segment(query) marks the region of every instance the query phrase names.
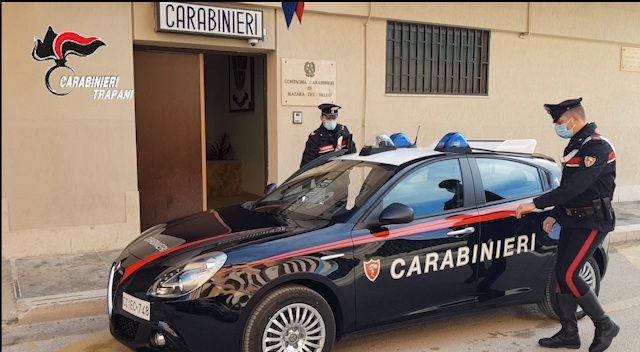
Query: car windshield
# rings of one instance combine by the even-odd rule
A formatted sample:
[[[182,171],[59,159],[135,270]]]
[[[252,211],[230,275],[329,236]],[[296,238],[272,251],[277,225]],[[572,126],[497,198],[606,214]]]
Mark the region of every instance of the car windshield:
[[[330,220],[349,213],[362,205],[365,200],[376,190],[395,172],[396,166],[359,161],[341,160],[334,160],[307,171],[287,182],[265,197],[255,203],[253,210],[281,215],[287,218],[298,220],[308,220],[319,219]]]

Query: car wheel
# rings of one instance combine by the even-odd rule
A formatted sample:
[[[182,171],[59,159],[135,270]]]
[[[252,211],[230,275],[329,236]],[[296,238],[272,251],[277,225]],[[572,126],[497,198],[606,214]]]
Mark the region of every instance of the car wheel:
[[[555,272],[552,272],[547,282],[545,297],[543,301],[538,303],[538,306],[542,312],[551,318],[555,319],[559,319],[557,311],[558,307],[556,292],[557,281],[555,277]],[[599,294],[601,278],[600,270],[595,259],[591,257],[580,270],[579,274],[597,295]],[[576,312],[577,319],[582,319],[586,314],[579,305]]]
[[[335,320],[331,308],[324,298],[314,291],[301,285],[289,285],[274,290],[265,296],[258,304],[251,314],[247,322],[243,338],[243,352],[280,352],[284,351],[317,352],[331,351],[335,337]]]

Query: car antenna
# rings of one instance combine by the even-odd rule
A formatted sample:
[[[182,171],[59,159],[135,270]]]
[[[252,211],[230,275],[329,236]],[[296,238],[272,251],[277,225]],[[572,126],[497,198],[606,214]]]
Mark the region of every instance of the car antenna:
[[[418,128],[414,142],[413,146],[417,146],[417,142],[420,128],[420,126],[419,124]]]

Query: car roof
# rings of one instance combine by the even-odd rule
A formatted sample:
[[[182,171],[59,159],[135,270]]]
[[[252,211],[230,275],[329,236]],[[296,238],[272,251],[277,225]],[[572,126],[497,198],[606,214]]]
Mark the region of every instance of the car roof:
[[[433,150],[432,148],[399,148],[397,149],[363,156],[356,153],[350,154],[335,158],[334,160],[343,160],[362,161],[386,164],[397,166],[413,160],[425,157],[437,155],[444,155],[445,153]]]
[[[448,153],[436,151],[432,148],[398,148],[394,150],[384,151],[369,155],[359,155],[358,153],[346,154],[342,156],[334,158],[333,160],[340,160],[361,161],[385,164],[397,166],[414,160],[421,159],[426,157],[442,155],[451,155],[456,153]],[[460,155],[495,155],[509,157],[515,157],[531,159],[545,159],[554,163],[553,159],[544,155],[536,154],[520,153],[493,151],[475,150],[468,154],[460,153]]]

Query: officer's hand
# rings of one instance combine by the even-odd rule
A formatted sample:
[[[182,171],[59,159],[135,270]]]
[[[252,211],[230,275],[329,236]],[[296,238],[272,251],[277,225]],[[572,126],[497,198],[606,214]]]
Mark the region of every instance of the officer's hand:
[[[532,202],[528,203],[519,205],[515,211],[516,218],[519,219],[526,213],[532,212],[532,211],[536,209],[535,203]]]
[[[556,222],[556,219],[552,217],[547,217],[543,222],[543,230],[548,233],[550,233],[551,232],[553,227]]]

